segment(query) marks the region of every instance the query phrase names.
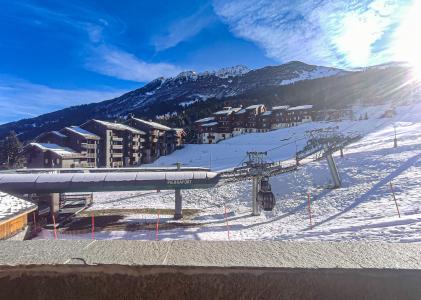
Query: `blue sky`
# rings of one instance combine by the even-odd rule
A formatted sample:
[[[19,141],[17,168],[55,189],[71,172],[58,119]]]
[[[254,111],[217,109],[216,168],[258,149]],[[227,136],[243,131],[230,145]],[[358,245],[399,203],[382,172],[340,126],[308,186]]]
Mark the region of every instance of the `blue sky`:
[[[240,64],[253,68],[299,60],[307,63],[348,68],[377,64],[393,60],[406,60],[412,53],[403,53],[402,46],[411,44],[406,37],[396,37],[397,33],[404,31],[403,22],[420,1],[368,0],[359,1],[307,0],[290,1],[278,0],[147,1],[75,0],[70,1],[0,0],[0,123],[31,117],[73,105],[108,99],[138,87],[159,76],[171,77],[184,70],[204,71]]]

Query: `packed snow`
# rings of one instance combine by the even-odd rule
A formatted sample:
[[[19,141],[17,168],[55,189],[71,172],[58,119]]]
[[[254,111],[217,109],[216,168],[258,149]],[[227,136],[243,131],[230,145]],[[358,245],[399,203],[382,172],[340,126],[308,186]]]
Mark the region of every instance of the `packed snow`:
[[[12,217],[28,211],[35,210],[36,206],[30,202],[4,192],[0,192],[0,223]]]
[[[336,241],[367,240],[393,242],[421,242],[421,117],[421,104],[397,107],[397,115],[392,118],[379,118],[389,106],[355,108],[357,118],[367,112],[369,120],[334,122],[313,122],[290,128],[281,129],[265,133],[246,134],[212,145],[189,145],[171,155],[162,157],[155,162],[154,166],[172,165],[177,161],[186,166],[203,166],[218,170],[235,167],[243,162],[247,151],[268,151],[269,160],[284,160],[293,157],[296,149],[301,149],[306,141],[306,130],[337,126],[341,132],[359,132],[365,134],[364,138],[345,148],[343,159],[338,152],[334,155],[342,181],[342,188],[331,189],[332,180],[325,160],[305,162],[297,171],[272,177],[270,182],[278,203],[272,212],[262,212],[260,216],[251,216],[251,181],[226,184],[207,190],[182,190],[183,208],[198,209],[199,213],[183,220],[186,224],[190,222],[195,226],[161,230],[158,235],[161,240],[187,239],[200,240],[315,240]],[[95,193],[91,210],[133,208],[174,208],[174,191],[150,191],[141,192]],[[155,232],[151,230],[140,230],[131,232],[119,231],[98,232],[95,237],[99,239],[155,239]],[[136,214],[126,217],[132,222],[157,222],[157,216],[152,214]],[[160,216],[160,222],[171,222],[172,215]],[[92,238],[87,234],[70,236],[77,239]],[[394,148],[395,126],[399,147]],[[43,232],[42,238],[52,238],[51,232]],[[311,225],[309,218],[308,195],[310,199]]]

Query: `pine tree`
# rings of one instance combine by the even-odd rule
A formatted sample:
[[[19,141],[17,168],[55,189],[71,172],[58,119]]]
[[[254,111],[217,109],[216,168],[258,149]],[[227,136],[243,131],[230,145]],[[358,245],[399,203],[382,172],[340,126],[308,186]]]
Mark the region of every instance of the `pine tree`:
[[[0,141],[0,160],[1,164],[7,167],[11,168],[19,166],[22,166],[23,162],[23,158],[21,155],[22,149],[22,145],[17,136],[15,132],[11,131],[7,137],[4,140]]]

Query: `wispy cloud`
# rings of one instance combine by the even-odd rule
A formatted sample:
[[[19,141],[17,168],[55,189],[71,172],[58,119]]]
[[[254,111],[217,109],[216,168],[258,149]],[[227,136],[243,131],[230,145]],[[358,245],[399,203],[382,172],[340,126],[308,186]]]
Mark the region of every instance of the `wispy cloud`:
[[[411,1],[405,1],[391,0],[387,1],[377,0],[352,1],[344,0],[336,1],[330,0],[322,1],[301,0],[297,1],[277,0],[238,0],[234,1],[224,0],[214,0],[214,10],[229,26],[232,32],[238,36],[254,42],[263,48],[268,56],[280,62],[284,62],[292,60],[301,60],[312,63],[348,67],[380,63],[387,59],[385,50],[388,42],[385,37],[398,24],[402,17],[402,10],[409,5]]]
[[[149,81],[161,76],[171,76],[175,75],[181,71],[177,66],[165,63],[148,63],[140,59],[132,54],[113,47],[103,45],[92,50],[92,53],[87,60],[86,67],[91,70],[102,74],[126,80],[142,82]]]
[[[158,62],[156,63],[150,63],[123,49],[114,46],[115,41],[112,35],[120,35],[125,29],[125,24],[121,21],[113,16],[92,10],[90,10],[83,6],[69,3],[62,4],[65,13],[58,9],[53,10],[45,7],[26,3],[18,4],[32,13],[41,17],[44,22],[57,25],[64,26],[85,35],[85,39],[79,39],[80,47],[85,54],[81,63],[87,69],[98,73],[120,79],[134,81],[143,83],[161,76],[171,76],[180,72],[180,68],[171,64]],[[197,21],[198,17],[202,16],[203,12],[199,11],[199,14],[185,20],[186,26],[193,27],[197,30],[204,24],[204,20],[197,23],[203,24],[197,27],[191,23]],[[182,27],[174,26],[175,33],[168,40],[170,44],[176,42],[180,37]],[[184,32],[184,39],[193,33]]]
[[[53,88],[45,85],[37,84],[20,79],[4,75],[0,75],[0,123],[3,123],[23,118],[29,118],[55,110],[61,109],[69,106],[100,101],[114,98],[124,93],[125,91],[106,88],[99,90],[70,90]]]
[[[162,35],[157,36],[153,38],[153,43],[157,51],[161,51],[170,48],[174,47],[180,43],[189,39],[193,37],[202,31],[206,27],[214,21],[215,21],[215,16],[211,9],[210,5],[205,5],[200,8],[193,14],[187,17],[179,19],[170,25],[166,33]]]
[[[105,29],[113,31],[121,31],[126,25],[120,20],[110,15],[103,12],[98,12],[94,9],[89,9],[86,7],[75,3],[67,2],[57,3],[57,6],[54,10],[50,8],[32,3],[23,1],[14,3],[18,7],[30,13],[37,18],[36,23],[31,19],[22,18],[22,21],[31,23],[37,26],[45,26],[49,27],[54,26],[64,26],[73,30],[74,31],[69,33],[74,35],[75,31],[86,34],[90,42],[94,43],[101,42],[103,38],[103,32]],[[60,34],[70,34],[68,33],[61,31]]]

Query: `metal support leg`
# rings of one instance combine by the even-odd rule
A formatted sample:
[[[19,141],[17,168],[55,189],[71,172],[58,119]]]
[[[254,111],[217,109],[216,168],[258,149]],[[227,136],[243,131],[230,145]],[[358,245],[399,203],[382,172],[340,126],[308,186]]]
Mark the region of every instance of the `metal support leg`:
[[[182,218],[182,199],[181,190],[179,189],[175,189],[175,210],[174,219],[177,220]]]
[[[59,208],[60,200],[60,194],[56,193],[51,193],[49,194],[39,194],[39,203],[37,204],[44,203],[48,205],[49,205],[50,209],[50,216],[49,216],[52,221],[52,219],[53,214],[56,219],[57,219],[60,207]]]
[[[258,183],[258,177],[253,177],[252,182],[252,214],[253,216],[257,216],[260,215],[260,211],[259,206],[257,202]]]
[[[341,186],[341,182],[337,167],[335,162],[331,153],[328,153],[327,156],[327,160],[329,168],[334,184],[334,188],[338,188]]]

